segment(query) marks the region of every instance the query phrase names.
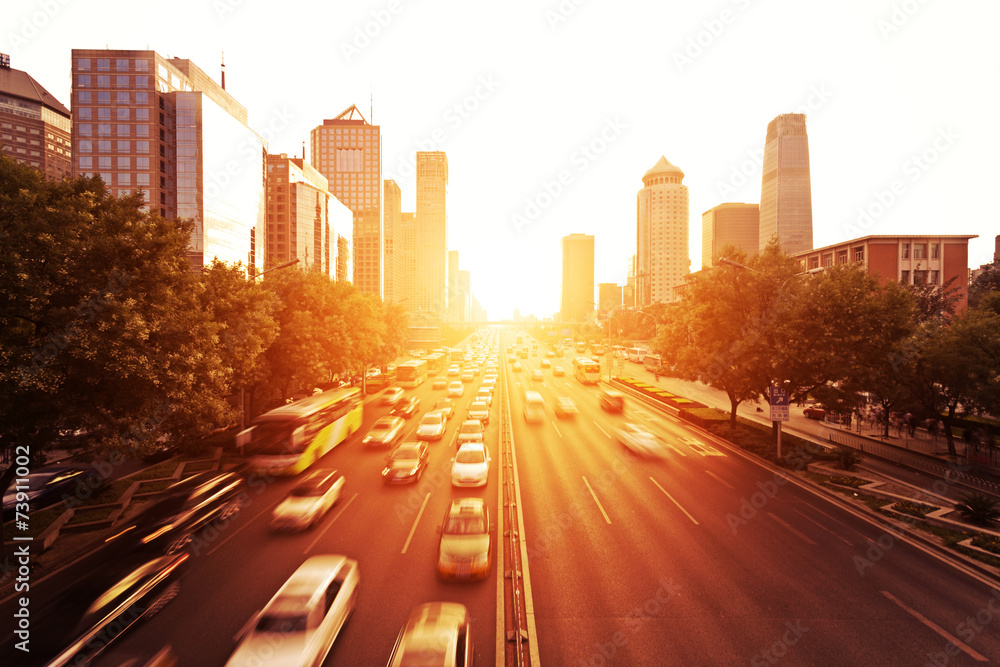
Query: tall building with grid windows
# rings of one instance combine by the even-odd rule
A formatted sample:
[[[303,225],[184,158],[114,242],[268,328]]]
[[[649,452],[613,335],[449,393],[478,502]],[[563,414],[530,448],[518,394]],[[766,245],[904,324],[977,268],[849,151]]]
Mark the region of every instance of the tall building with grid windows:
[[[401,279],[402,283],[400,303],[404,303],[407,311],[414,312],[416,301],[416,212],[402,212],[400,218],[400,240],[401,244],[400,261]]]
[[[781,114],[768,123],[765,144],[759,218],[759,250],[763,251],[772,238],[777,238],[784,252],[792,254],[813,249],[813,240],[810,168],[805,114]]]
[[[112,193],[118,196],[142,190],[148,208],[167,218],[191,218],[195,226],[189,249],[189,260],[194,271],[217,259],[262,270],[265,244],[265,212],[266,142],[247,125],[247,110],[190,60],[164,57],[150,50],[101,50],[73,49],[72,53],[73,175],[100,176]]]
[[[722,203],[702,213],[702,268],[713,267],[723,249],[728,245],[736,246],[746,252],[749,258],[758,254],[759,224],[759,205],[750,203]]]
[[[353,105],[332,119],[326,119],[310,133],[312,164],[328,179],[330,192],[352,211],[354,221],[351,241],[353,254],[353,281],[358,289],[383,297],[383,265],[382,164],[380,127],[369,123]]]
[[[416,311],[428,316],[446,317],[448,312],[447,255],[447,219],[446,204],[448,180],[448,163],[446,153],[439,151],[416,153],[416,232],[415,237],[416,249]]]
[[[637,194],[637,249],[634,273],[636,289],[636,305],[641,308],[651,304],[669,302],[675,299],[675,289],[682,284],[690,268],[688,243],[689,213],[688,187],[682,184],[684,173],[662,156],[655,165],[643,175],[643,187]]]
[[[385,180],[383,188],[384,194],[383,226],[384,240],[384,280],[383,297],[386,303],[393,303],[402,301],[403,297],[402,272],[402,264],[401,191],[398,185],[392,180]]]
[[[3,155],[43,171],[50,179],[58,180],[72,174],[71,153],[71,112],[25,71],[12,69],[8,54],[0,54],[0,149]]]

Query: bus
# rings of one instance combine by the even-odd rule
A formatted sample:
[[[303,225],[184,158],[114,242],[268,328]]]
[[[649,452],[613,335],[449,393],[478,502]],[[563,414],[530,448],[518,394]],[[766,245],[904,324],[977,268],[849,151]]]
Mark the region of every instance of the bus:
[[[274,475],[295,475],[306,469],[361,427],[363,415],[361,390],[353,386],[324,392],[283,405],[253,419],[250,427],[236,435],[236,445],[249,459],[250,468]]]
[[[445,368],[445,355],[439,352],[434,352],[423,358],[427,365],[427,374],[430,376],[435,376]]]
[[[644,348],[637,347],[633,347],[628,349],[627,353],[629,361],[641,363],[648,352],[648,350]]]
[[[584,357],[578,357],[573,360],[574,377],[582,383],[597,383],[600,379],[600,363]]]
[[[399,364],[396,369],[397,382],[401,387],[412,388],[418,387],[428,377],[428,361],[421,359],[417,360],[412,360]]]
[[[660,355],[654,354],[646,354],[643,359],[643,364],[646,370],[658,373],[662,371],[662,360]]]

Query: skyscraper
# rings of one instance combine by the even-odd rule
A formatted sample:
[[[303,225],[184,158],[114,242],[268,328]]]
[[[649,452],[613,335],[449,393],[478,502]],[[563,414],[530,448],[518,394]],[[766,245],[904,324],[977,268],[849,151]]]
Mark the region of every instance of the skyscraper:
[[[384,211],[383,218],[384,248],[383,277],[384,281],[383,296],[386,303],[397,302],[403,300],[402,289],[402,250],[401,207],[401,190],[394,180],[384,180]]]
[[[456,250],[449,250],[447,255],[448,259],[447,277],[449,308],[448,318],[454,322],[458,322],[462,321],[462,309],[460,299],[458,298],[459,290],[458,278],[459,270],[459,252]]]
[[[330,192],[353,212],[353,261],[354,283],[361,291],[383,296],[383,265],[382,164],[380,127],[370,124],[353,105],[332,119],[326,119],[310,133],[312,163],[329,180]]]
[[[813,249],[810,173],[805,114],[784,114],[778,116],[768,124],[765,143],[760,208],[758,249],[763,250],[771,239],[776,237],[785,253],[795,253]]]
[[[594,310],[594,235],[572,234],[562,238],[562,279],[561,302],[561,319],[565,322],[580,322],[589,321]]]
[[[415,236],[416,250],[416,310],[426,315],[439,317],[447,315],[448,302],[447,287],[447,224],[446,203],[448,179],[448,162],[445,152],[416,152],[416,231]]]
[[[73,175],[98,175],[116,196],[142,190],[148,207],[158,211],[161,216],[188,218],[195,222],[188,257],[193,269],[199,270],[215,258],[262,269],[265,244],[265,200],[266,142],[247,125],[247,110],[217,83],[189,60],[164,57],[150,50],[72,50]]]
[[[412,212],[402,212],[400,218],[401,258],[401,269],[402,285],[400,302],[405,302],[406,311],[415,312],[416,308],[416,222],[416,214]]]
[[[71,175],[71,112],[25,71],[12,69],[8,54],[0,54],[0,146],[4,155],[43,171],[48,177],[56,180]]]
[[[728,245],[736,246],[746,252],[749,257],[758,254],[759,226],[759,217],[760,209],[758,204],[744,203],[723,203],[704,212],[702,216],[702,268],[712,267],[724,247]]]
[[[637,235],[635,272],[636,288],[636,305],[641,308],[653,303],[668,302],[674,300],[674,288],[682,283],[690,268],[688,244],[689,210],[687,186],[682,184],[684,173],[661,156],[655,165],[643,175],[644,187],[637,193]]]

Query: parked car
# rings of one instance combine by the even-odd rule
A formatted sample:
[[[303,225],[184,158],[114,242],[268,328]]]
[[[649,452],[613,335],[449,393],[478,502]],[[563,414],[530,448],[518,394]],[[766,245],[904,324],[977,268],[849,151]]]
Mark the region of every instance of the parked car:
[[[108,480],[92,467],[77,465],[52,465],[32,471],[25,477],[14,479],[3,496],[2,505],[4,512],[14,509],[16,504],[21,503],[27,505],[22,509],[33,511],[53,504],[65,499],[72,499],[78,502],[88,499],[100,491]],[[18,498],[19,491],[22,495]]]
[[[263,663],[270,666],[303,665],[319,665],[323,663],[345,623],[357,605],[360,577],[357,561],[338,555],[318,555],[309,558],[297,569],[262,610],[252,618],[235,651],[227,662],[225,667],[257,667]]]
[[[395,449],[387,458],[387,462],[382,472],[383,479],[387,483],[406,483],[418,481],[428,465],[429,455],[426,444],[422,442],[404,442]]]
[[[385,416],[379,418],[372,426],[368,433],[363,437],[362,443],[368,446],[392,446],[398,443],[402,439],[404,432],[405,422],[400,416]]]
[[[345,484],[344,477],[338,471],[326,469],[311,472],[293,487],[288,497],[278,504],[273,511],[269,525],[271,530],[297,530],[314,527],[341,498]]]
[[[460,498],[452,501],[446,512],[442,526],[439,544],[438,572],[441,577],[447,579],[476,579],[488,577],[490,571],[492,552],[492,535],[488,508],[485,500],[478,498]]]
[[[387,667],[405,667],[411,665],[450,667],[471,667],[473,660],[473,649],[470,614],[464,605],[452,602],[432,602],[416,606],[411,612],[397,639]]]
[[[422,418],[416,430],[416,435],[419,440],[440,440],[446,432],[447,419],[443,411],[438,410],[434,410],[425,414]]]
[[[410,418],[418,411],[420,403],[420,399],[416,397],[411,396],[400,401],[389,414],[405,418]]]

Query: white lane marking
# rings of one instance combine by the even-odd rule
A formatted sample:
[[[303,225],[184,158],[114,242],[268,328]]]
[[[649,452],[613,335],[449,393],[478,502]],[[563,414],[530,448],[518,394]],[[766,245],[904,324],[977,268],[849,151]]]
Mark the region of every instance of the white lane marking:
[[[735,487],[731,485],[727,482],[711,471],[707,469],[705,472],[727,487],[731,489],[735,490]]]
[[[272,510],[284,498],[279,498],[270,505],[266,507],[249,521],[240,526],[207,552],[205,554],[210,555],[216,552],[220,548],[266,512]]]
[[[960,640],[918,612],[901,601],[888,591],[882,590],[881,593],[888,599],[929,628],[979,662],[987,662],[989,659],[982,655]]]
[[[772,513],[770,511],[766,514],[807,543],[816,547],[817,543],[807,536],[793,527],[789,524]]]
[[[596,504],[600,510],[605,519],[608,524],[611,524],[611,520],[598,499],[594,491],[586,477],[584,475],[583,480],[591,494]]]
[[[648,420],[653,420],[653,415],[647,411],[643,410],[636,410],[635,413],[636,414]]]
[[[661,441],[663,444],[671,449],[681,456],[683,457],[687,457],[687,454],[681,449],[672,444],[664,437]]]
[[[314,539],[307,547],[303,553],[305,555],[309,553],[317,543],[322,536],[327,532],[332,525],[343,513],[347,508],[359,494],[355,493],[337,512],[332,519],[328,521],[326,526],[320,531]]]
[[[416,516],[412,527],[402,549],[402,554],[405,554],[412,539],[420,519],[429,499],[430,493],[429,491],[425,496],[424,500]]]
[[[841,536],[807,515],[793,507],[792,510],[794,511],[807,520],[811,522],[821,529],[829,533],[838,539],[850,546],[853,546],[853,543]]]
[[[599,423],[595,422],[594,423],[594,424],[605,436],[610,438],[611,436],[601,427]]]
[[[557,426],[555,422],[551,422],[551,423],[553,427],[556,431],[560,438],[564,438],[563,437]]]
[[[678,502],[651,476],[649,478],[661,491],[665,495],[696,525],[700,525],[698,521]]]
[[[691,437],[685,437],[681,439],[698,453],[704,457],[711,456],[716,456],[725,457],[726,455],[713,447]]]

